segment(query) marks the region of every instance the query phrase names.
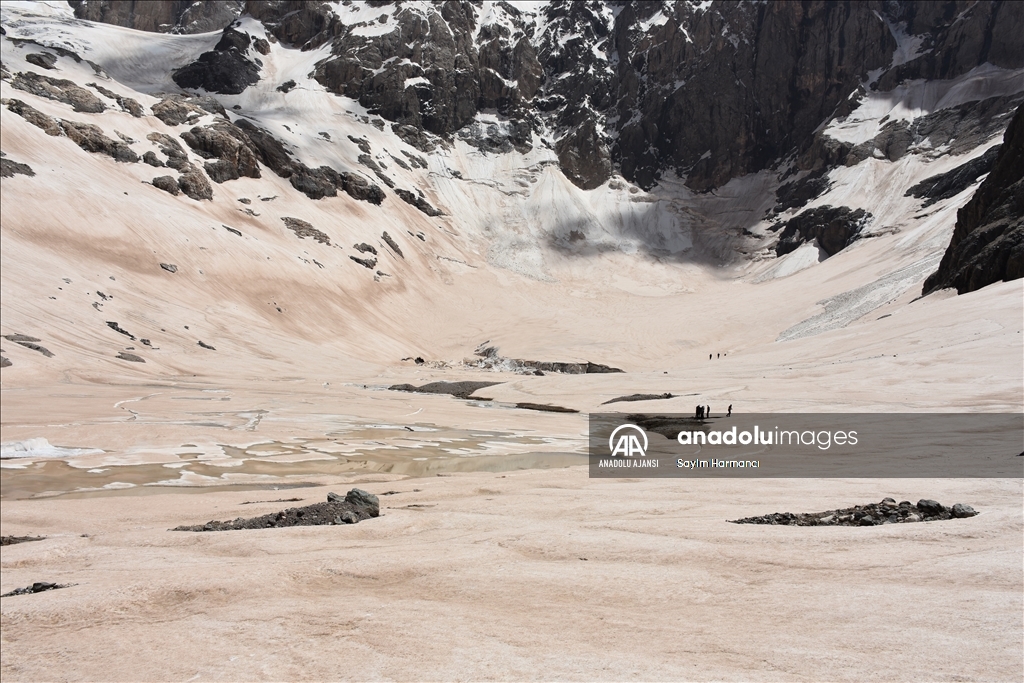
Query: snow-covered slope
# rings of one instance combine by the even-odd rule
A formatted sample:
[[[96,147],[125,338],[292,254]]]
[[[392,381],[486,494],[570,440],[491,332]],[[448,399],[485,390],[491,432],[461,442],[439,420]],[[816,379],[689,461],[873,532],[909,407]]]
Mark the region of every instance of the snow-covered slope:
[[[315,77],[318,67],[339,56],[336,42],[286,44],[262,21],[245,14],[228,31],[188,35],[151,33],[78,19],[64,3],[10,2],[2,5],[4,159],[31,169],[2,180],[2,333],[33,336],[55,356],[5,342],[4,386],[71,371],[98,378],[110,373],[202,374],[240,363],[257,375],[287,376],[312,363],[344,372],[361,363],[388,365],[412,357],[458,361],[486,339],[498,340],[510,353],[643,367],[729,336],[733,323],[710,318],[684,347],[657,341],[623,359],[621,345],[635,338],[628,325],[604,325],[604,341],[572,328],[571,319],[599,319],[613,295],[675,307],[729,282],[729,295],[754,307],[751,344],[798,338],[849,325],[887,304],[912,300],[948,245],[956,212],[984,176],[928,206],[906,192],[922,180],[980,158],[999,141],[1009,108],[1024,92],[1024,72],[985,64],[948,80],[911,80],[884,94],[861,82],[859,108],[821,120],[814,149],[701,193],[670,172],[645,190],[617,173],[586,190],[565,166],[564,129],[552,116],[540,116],[522,141],[513,113],[482,108],[454,134],[438,135],[384,117]],[[473,35],[479,51],[493,35],[503,51],[530,37],[541,57],[555,63],[576,38],[562,35],[586,8],[483,3]],[[236,94],[192,92],[200,97],[176,100],[175,71],[218,49],[257,65],[259,79]],[[830,205],[868,212],[845,248],[828,258],[813,237],[780,258],[776,246],[791,218]],[[394,33],[401,14],[356,3],[335,8],[349,35],[368,41]],[[595,6],[594,54],[606,56],[619,9]],[[783,189],[813,180],[821,185],[814,195],[783,206]],[[690,31],[664,14],[642,18],[643,31]],[[840,145],[849,159],[821,167],[815,151]],[[337,184],[318,200],[299,179],[320,183],[326,177]],[[186,176],[210,186],[211,199],[189,197]],[[190,132],[225,134],[205,147],[182,138]],[[654,321],[650,337],[678,334],[673,322]],[[903,153],[893,153],[893,121],[902,125]],[[183,123],[165,115],[169,105],[183,107]],[[407,75],[404,90],[419,87],[422,76]],[[168,155],[168,138],[178,142],[183,156]]]

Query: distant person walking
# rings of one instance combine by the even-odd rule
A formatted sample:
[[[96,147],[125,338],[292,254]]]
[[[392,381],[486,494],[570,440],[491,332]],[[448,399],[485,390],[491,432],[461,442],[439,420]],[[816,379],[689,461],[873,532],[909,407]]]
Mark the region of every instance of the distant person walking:
[[[731,417],[732,409],[733,407],[731,403],[728,407],[728,410],[727,417]]]
[[[710,354],[709,352],[709,359],[710,361],[713,357],[713,354]]]
[[[699,419],[700,418],[702,417],[702,406],[698,405],[695,410],[695,418]]]
[[[721,359],[719,358],[721,358],[721,354],[719,352],[717,355],[717,358]]]
[[[709,406],[705,406],[705,417],[710,418],[711,413],[710,410],[710,406],[708,405]]]

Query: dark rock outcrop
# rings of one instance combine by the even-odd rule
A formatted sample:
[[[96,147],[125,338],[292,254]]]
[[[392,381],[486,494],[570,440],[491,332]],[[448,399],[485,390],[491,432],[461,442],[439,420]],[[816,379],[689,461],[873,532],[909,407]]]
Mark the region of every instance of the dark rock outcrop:
[[[780,256],[790,253],[806,242],[817,240],[819,246],[831,257],[853,242],[871,218],[871,214],[861,209],[852,210],[848,207],[834,207],[826,205],[805,211],[774,229],[783,229],[776,247],[776,255]]]
[[[908,153],[933,155],[940,154],[958,155],[968,152],[1005,130],[1014,111],[1024,100],[1024,96],[1018,95],[993,97],[939,110],[910,122],[899,120],[886,123],[875,138],[852,147],[838,142],[842,150],[836,154],[846,166],[853,166],[868,158],[884,158],[890,161],[896,161]]]
[[[15,589],[7,593],[0,595],[0,597],[7,597],[45,592],[51,590],[66,588],[76,584],[60,584],[48,582],[36,582],[27,587]]]
[[[415,207],[427,215],[432,217],[437,216],[444,215],[443,212],[430,205],[424,198],[411,191],[399,188],[395,189],[395,193],[405,202]]]
[[[372,270],[376,267],[377,261],[375,258],[361,258],[354,256],[349,255],[349,258],[356,263],[368,269]]]
[[[7,104],[8,110],[17,114],[33,125],[41,129],[47,134],[53,136],[59,136],[62,132],[60,125],[55,119],[43,113],[31,106],[18,99],[11,99]]]
[[[351,489],[344,498],[329,492],[327,502],[297,508],[293,508],[248,519],[238,518],[232,521],[211,521],[205,524],[177,527],[172,531],[191,531],[195,532],[274,528],[300,526],[333,525],[351,524],[380,516],[379,497],[359,489]]]
[[[1024,277],[1024,104],[1017,110],[1004,135],[1003,142],[989,175],[981,184],[970,201],[958,211],[954,234],[937,271],[925,280],[923,294],[947,287],[955,287],[961,295],[1000,281],[1008,281]]]
[[[451,395],[457,398],[466,399],[470,398],[473,393],[480,389],[499,384],[502,382],[466,381],[450,382],[436,381],[418,387],[410,384],[401,384],[390,386],[389,390],[418,393],[439,394]]]
[[[188,161],[187,154],[178,141],[172,137],[162,133],[154,132],[147,135],[147,139],[159,146],[161,152],[167,156],[168,160],[166,166],[180,171],[186,167],[191,165]],[[156,156],[152,151],[149,151],[142,156],[146,164],[163,166],[164,164],[158,160]],[[156,164],[152,163],[155,159]]]
[[[86,85],[93,88],[102,95],[117,102],[121,109],[136,118],[141,118],[144,114],[144,109],[138,101],[130,97],[120,95],[102,86],[95,83],[87,83]]]
[[[521,365],[523,367],[546,372],[554,372],[566,374],[597,374],[622,373],[623,370],[602,364],[589,362],[576,363],[554,362],[514,359],[514,363]]]
[[[343,185],[341,177],[333,168],[322,166],[316,169],[311,169],[300,163],[295,163],[292,167],[292,172],[289,177],[290,184],[296,189],[312,199],[317,199],[336,196],[339,185]]]
[[[259,65],[246,57],[245,53],[250,48],[251,40],[249,35],[228,27],[224,31],[221,39],[212,51],[203,53],[196,61],[175,71],[172,76],[174,82],[182,88],[191,89],[199,89],[222,94],[238,94],[259,81]]]
[[[89,113],[100,113],[106,110],[106,106],[98,97],[88,90],[67,79],[58,79],[32,72],[23,72],[15,75],[11,82],[11,86],[37,96],[71,105],[74,112]]]
[[[236,126],[244,132],[253,145],[260,161],[280,177],[289,177],[293,172],[293,161],[290,154],[281,142],[268,131],[259,127],[245,119],[240,119],[235,122]]]
[[[774,213],[781,213],[787,210],[804,206],[811,200],[827,191],[830,185],[828,177],[822,174],[810,174],[798,180],[791,181],[780,186],[776,192],[777,203],[774,209]]]
[[[40,536],[33,537],[29,536],[0,536],[0,546],[5,546],[28,542],[40,541],[45,540],[46,537]]]
[[[136,339],[135,336],[130,333],[126,330],[121,327],[116,321],[107,321],[106,323],[109,328],[119,333],[128,337],[133,341]]]
[[[258,159],[280,177],[288,178],[293,187],[313,199],[336,196],[338,189],[357,199],[380,205],[385,196],[383,190],[359,175],[349,172],[339,172],[328,166],[324,166],[314,169],[293,158],[283,144],[268,131],[255,125],[245,119],[239,119],[235,125],[244,132],[252,144]]]
[[[906,191],[905,196],[911,196],[926,199],[921,206],[926,207],[938,201],[955,196],[972,185],[981,176],[989,172],[994,164],[1001,146],[997,145],[989,149],[985,154],[944,173],[931,176],[914,185]]]
[[[219,183],[243,177],[257,178],[261,177],[257,159],[257,152],[247,135],[238,127],[226,121],[219,121],[209,126],[195,127],[181,134],[182,139],[201,157],[214,160],[205,164],[205,170],[211,179]]]
[[[197,96],[169,95],[151,107],[153,114],[167,125],[174,126],[186,123],[192,124],[201,117],[211,113],[227,118],[226,112],[222,105],[214,98],[207,96]]]
[[[294,232],[300,238],[304,238],[308,237],[314,239],[319,242],[330,246],[331,242],[328,236],[308,222],[301,219],[290,217],[283,217],[282,220],[287,228]]]
[[[105,154],[120,162],[133,163],[139,160],[138,155],[124,142],[106,137],[98,126],[65,120],[60,125],[66,136],[84,150],[89,152]]]
[[[181,174],[178,180],[178,185],[180,190],[189,197],[197,201],[204,200],[212,200],[213,196],[213,192],[212,187],[206,177],[200,170],[190,163],[187,163],[179,169]]]
[[[3,156],[0,156],[0,177],[9,178],[16,174],[31,176],[36,174],[29,165],[15,161],[6,157],[5,153]]]
[[[121,162],[135,163],[139,160],[138,155],[123,141],[110,139],[103,134],[101,129],[95,125],[65,120],[59,121],[42,113],[21,101],[13,98],[8,104],[8,110],[18,114],[34,125],[40,128],[49,135],[56,136],[63,134],[83,149],[89,152],[105,154]]]
[[[618,402],[630,402],[654,400],[664,400],[674,398],[674,395],[670,393],[664,393],[662,394],[634,394],[617,397],[604,402],[601,405],[605,405]]]
[[[887,524],[939,521],[955,518],[968,518],[978,514],[972,507],[958,503],[951,508],[947,508],[934,500],[922,499],[915,506],[908,501],[897,502],[891,498],[885,498],[880,503],[815,513],[774,513],[760,516],[744,518],[730,521],[739,524],[785,525],[804,526],[875,526]]]
[[[162,167],[166,165],[157,157],[157,155],[151,150],[144,153],[142,157],[143,162],[150,166],[157,167]]]
[[[155,178],[151,181],[153,186],[164,191],[176,196],[180,191],[177,180],[176,180],[171,176],[160,176]]]
[[[384,231],[382,235],[383,241],[399,256],[404,259],[404,255],[402,251],[395,240],[389,235],[387,231]]]
[[[385,197],[384,191],[380,187],[357,174],[349,172],[340,173],[343,183],[340,188],[355,199],[369,202],[376,205],[380,205]]]
[[[26,61],[36,66],[49,70],[55,69],[57,58],[55,55],[48,53],[31,53],[25,56]]]
[[[579,411],[575,409],[549,404],[541,404],[529,402],[520,402],[516,404],[516,408],[521,409],[538,411],[543,412],[566,413],[579,413]]]
[[[141,357],[135,354],[125,351],[121,351],[117,354],[116,358],[122,360],[128,361],[130,362],[145,363],[145,360]]]
[[[54,354],[46,348],[34,342],[38,341],[40,340],[30,341],[16,340],[16,343],[32,350],[36,351],[49,358],[54,356]]]

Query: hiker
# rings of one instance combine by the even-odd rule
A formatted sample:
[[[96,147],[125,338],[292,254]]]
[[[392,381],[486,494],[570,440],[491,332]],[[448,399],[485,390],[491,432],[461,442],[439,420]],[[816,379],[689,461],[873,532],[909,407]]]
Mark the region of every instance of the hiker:
[[[702,406],[698,405],[695,410],[695,418],[699,419],[701,416],[701,410]]]
[[[721,358],[721,354],[719,352],[717,355],[717,358],[721,359],[719,358]]]
[[[732,405],[731,403],[728,407],[728,410],[727,417],[731,417],[732,409]]]
[[[713,357],[713,354],[710,354],[709,352],[709,359],[710,361]]]
[[[705,406],[705,417],[710,418],[710,406]]]

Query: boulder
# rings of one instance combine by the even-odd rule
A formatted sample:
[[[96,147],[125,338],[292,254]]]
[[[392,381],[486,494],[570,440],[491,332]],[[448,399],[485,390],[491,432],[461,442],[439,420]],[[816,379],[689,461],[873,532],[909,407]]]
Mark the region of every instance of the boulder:
[[[176,180],[171,176],[159,176],[152,179],[152,185],[157,188],[176,196],[179,194],[180,189]]]
[[[357,488],[353,488],[346,494],[345,501],[349,503],[356,508],[360,508],[366,511],[370,517],[375,517],[379,516],[379,500],[377,496]]]
[[[190,163],[187,163],[181,168],[182,174],[178,179],[178,185],[180,190],[185,194],[191,198],[198,201],[203,200],[212,200],[213,194],[212,188],[209,182],[203,173]]]
[[[916,506],[918,510],[926,516],[931,516],[940,514],[946,510],[941,504],[936,501],[928,499],[920,499]]]
[[[974,516],[978,514],[971,506],[966,505],[959,503],[953,505],[950,511],[953,518],[965,518]]]
[[[25,58],[27,62],[45,69],[51,70],[54,69],[58,58],[54,55],[49,53],[29,53]]]

